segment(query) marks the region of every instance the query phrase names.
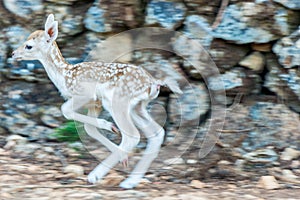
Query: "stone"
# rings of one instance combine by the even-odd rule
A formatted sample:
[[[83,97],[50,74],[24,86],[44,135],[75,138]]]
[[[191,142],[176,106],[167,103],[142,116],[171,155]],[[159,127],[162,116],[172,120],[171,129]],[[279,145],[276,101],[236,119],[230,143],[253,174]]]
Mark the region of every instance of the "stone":
[[[136,190],[125,190],[121,191],[117,191],[117,193],[115,193],[115,199],[147,199],[148,195],[147,193],[142,191]]]
[[[27,139],[26,138],[19,135],[11,135],[6,138],[6,143],[4,147],[2,148],[7,149],[13,149],[16,147],[14,146],[21,145],[25,145],[23,144],[27,143]]]
[[[90,61],[92,57],[93,56],[89,56],[89,53],[95,49],[99,44],[105,40],[105,38],[97,33],[93,32],[89,32],[84,34],[86,43],[84,48],[85,48],[84,56],[85,60]],[[96,60],[97,58],[99,56],[96,56]]]
[[[197,83],[199,84],[191,84],[183,88],[182,87],[183,94],[179,96],[175,94],[170,94],[170,97],[168,107],[169,122],[177,126],[190,126],[198,124],[201,119],[201,117],[205,115],[208,111],[210,107],[210,101],[209,97],[208,92],[204,84]]]
[[[121,175],[114,171],[111,172],[100,181],[101,185],[106,186],[118,186],[125,178],[125,177]]]
[[[237,159],[235,163],[235,165],[238,170],[242,170],[243,169],[245,164],[247,161],[243,159]]]
[[[243,155],[243,158],[249,162],[256,163],[263,163],[268,164],[266,163],[271,163],[275,162],[278,158],[278,156],[277,154],[274,150],[270,149],[261,149],[254,151]]]
[[[253,124],[255,124],[256,128],[248,133],[248,137],[246,137],[241,146],[248,151],[250,151],[262,149],[262,151],[270,155],[265,158],[271,161],[275,161],[278,157],[276,152],[271,149],[264,149],[267,147],[276,146],[277,148],[281,148],[290,147],[291,145],[296,146],[300,145],[298,138],[299,130],[299,119],[297,113],[292,112],[286,105],[282,104],[261,101],[255,103],[248,108],[248,115],[251,120]]]
[[[294,67],[299,66],[300,60],[300,25],[298,29],[299,30],[297,30],[289,36],[282,38],[278,41],[276,43],[273,47],[273,52],[278,56],[278,60],[281,65],[285,68],[290,68]]]
[[[43,115],[42,117],[41,115],[41,120],[43,123],[44,124],[47,126],[52,127],[50,128],[55,128],[59,127],[61,123],[57,120],[51,116],[49,115]]]
[[[296,150],[292,148],[285,148],[280,157],[281,161],[282,160],[288,161],[296,159],[300,156],[300,151]]]
[[[278,74],[278,78],[279,78],[281,82],[285,83],[286,87],[285,89],[287,89],[292,92],[292,93],[298,97],[298,101],[299,103],[300,95],[300,72],[296,69],[289,69],[287,72],[287,73]],[[285,100],[286,98],[286,94],[282,95]],[[277,86],[279,86],[278,84]],[[287,90],[286,92],[288,92]]]
[[[10,67],[6,69],[6,77],[10,79],[18,79],[23,80],[27,82],[35,82],[33,81],[43,82],[50,80],[48,79],[46,80],[45,74],[43,67],[40,62],[35,60],[30,61],[26,61],[14,62],[16,61],[11,58],[8,58],[7,61],[7,65]],[[43,79],[44,77],[44,81]]]
[[[63,116],[60,108],[59,108],[55,106],[47,106],[46,108],[45,106],[43,113],[46,115],[51,115],[51,116],[56,118],[61,117]]]
[[[74,177],[79,177],[84,175],[84,169],[83,167],[78,165],[70,164],[71,165],[66,165],[68,166],[64,167],[64,173],[66,173],[70,174]]]
[[[186,11],[186,8],[183,3],[179,2],[175,2],[164,0],[151,0],[147,5],[146,12],[146,16],[145,23],[148,25],[153,25],[158,24],[163,27],[168,29],[173,30],[181,25],[181,24],[184,19]]]
[[[82,142],[80,141],[76,142],[68,143],[68,147],[71,149],[68,149],[68,152],[69,156],[73,156],[76,157],[80,151],[81,152],[82,152],[86,150]]]
[[[193,159],[189,159],[185,162],[188,164],[195,164],[199,161]]]
[[[84,22],[86,28],[93,31],[98,33],[102,33],[119,32],[128,28],[135,28],[141,25],[143,17],[142,8],[139,1],[132,0],[124,1],[123,0],[112,3],[108,0],[95,0],[94,4],[88,10],[85,17]]]
[[[257,185],[257,187],[269,190],[278,189],[280,188],[280,186],[274,176],[262,176],[259,181]]]
[[[181,165],[185,163],[185,162],[182,158],[178,157],[179,158],[173,158],[162,161],[165,163],[163,164],[170,165]]]
[[[212,198],[209,195],[209,194],[202,192],[198,192],[196,193],[192,192],[188,192],[184,194],[179,194],[177,199],[175,196],[175,198],[176,200],[180,199],[189,200],[208,200]],[[229,195],[224,195],[227,196]],[[167,199],[169,198],[164,198]]]
[[[44,139],[49,135],[53,133],[53,129],[44,126],[34,125],[23,125],[25,126],[13,127],[9,128],[9,131],[13,133],[18,134],[25,136],[27,136],[29,141],[34,141],[42,139]]]
[[[55,153],[55,151],[53,147],[47,146],[45,148],[44,146],[44,151],[48,153]]]
[[[63,0],[65,1],[57,0],[47,0],[45,1],[58,4],[67,5],[72,5],[77,2],[80,2],[80,0]]]
[[[230,69],[237,65],[239,61],[241,61],[247,54],[250,50],[249,46],[247,45],[239,45],[232,43],[219,39],[214,39],[212,42],[208,51],[216,65],[220,70],[222,72],[226,70]]]
[[[251,46],[252,49],[256,51],[263,52],[271,52],[272,50],[272,43],[263,43],[259,44],[255,43],[252,43]]]
[[[288,35],[293,28],[294,25],[291,25],[288,19],[292,14],[296,15],[296,12],[290,12],[286,9],[275,5],[271,7],[266,4],[262,3],[248,2],[241,2],[236,4],[232,4],[226,7],[221,23],[217,27],[213,32],[213,36],[217,38],[223,38],[221,39],[232,41],[239,44],[245,44],[254,42],[257,43],[266,43],[279,38],[280,36]]]
[[[226,110],[226,117],[223,129],[228,131],[221,132],[219,139],[221,143],[234,149],[231,155],[235,155],[238,158],[235,163],[235,167],[239,170],[242,169],[255,170],[255,173],[263,173],[262,168],[276,166],[280,162],[280,149],[282,149],[300,146],[299,135],[299,126],[300,122],[298,114],[290,110],[286,105],[276,102],[276,97],[267,96],[262,99],[262,96],[256,96],[252,97],[247,97],[243,98],[243,103],[239,103],[239,101],[231,108]]]
[[[229,161],[225,160],[221,160],[216,164],[221,165],[231,165],[233,164]]]
[[[173,200],[178,200],[178,198],[167,195],[166,196],[165,195],[161,196],[152,198],[152,200],[166,200],[164,199]]]
[[[219,80],[213,77],[209,77],[208,82],[208,88],[213,91],[218,91],[225,90],[226,92],[227,97],[234,97],[239,94],[244,94],[242,95],[251,94],[259,94],[261,89],[261,88],[260,84],[261,80],[260,76],[253,72],[245,69],[243,68],[237,67],[231,69],[220,75],[220,78],[223,82],[221,85]],[[232,103],[229,98],[228,100],[227,98],[228,104]]]
[[[19,99],[15,102],[13,101],[15,100],[10,99],[10,105],[7,105],[9,109],[5,110],[3,114],[0,110],[0,126],[1,126],[7,129],[11,134],[25,136],[28,141],[40,140],[41,139],[46,139],[46,137],[52,133],[53,133],[53,129],[43,126],[38,125],[35,121],[34,116],[35,115],[37,111],[36,110],[30,111],[31,106],[25,106],[23,109],[28,109],[29,114],[32,118],[33,119],[29,119],[25,116],[29,116],[28,115],[18,110],[11,109],[14,108],[16,104],[19,105],[25,104],[26,105],[25,100],[22,104],[18,103],[18,102],[22,102],[23,100],[24,99]],[[19,91],[17,90],[15,91],[11,91],[12,96],[18,95]],[[22,91],[22,95],[23,95],[28,92],[25,90],[19,90]],[[22,107],[18,106],[17,106],[19,110]]]
[[[205,187],[205,183],[202,182],[198,180],[192,180],[190,184],[190,186],[197,189],[201,189]]]
[[[265,62],[264,57],[262,53],[256,51],[252,53],[239,62],[239,66],[240,65],[244,67],[248,68],[254,71],[262,71],[264,68]]]
[[[187,16],[184,22],[184,28],[183,33],[187,35],[186,36],[192,39],[197,39],[204,47],[208,48],[210,45],[213,39],[212,33],[212,29],[210,25],[204,17],[197,15],[189,15],[191,16]]]
[[[188,0],[183,2],[185,3],[185,4],[188,9],[188,14],[194,15],[205,16],[205,17],[210,24],[212,24],[216,17],[216,13],[218,13],[221,4],[221,0],[213,0],[215,1],[207,0]]]
[[[243,85],[243,78],[241,78],[245,76],[246,75],[242,72],[244,71],[231,70],[221,75],[221,77],[223,81],[225,90],[229,90],[235,88],[244,86]]]
[[[283,171],[282,169],[282,173],[283,177],[284,177],[289,180],[296,180],[300,178],[300,177],[295,175],[292,171],[288,169],[284,169]]]
[[[36,154],[35,159],[39,160],[43,160],[47,159],[48,156],[49,158],[49,154],[47,153],[40,153],[40,152]]]
[[[6,9],[7,9],[12,13],[23,18],[27,18],[30,19],[30,17],[38,14],[42,12],[44,8],[43,4],[41,0],[4,0],[3,3]]]
[[[290,107],[297,112],[300,112],[299,102],[300,96],[300,92],[299,88],[300,82],[300,72],[294,68],[290,69],[283,69],[283,68],[277,61],[274,55],[270,54],[266,56],[267,67],[269,71],[266,75],[264,83],[264,87],[268,88],[271,91],[275,93]]]
[[[1,148],[0,149],[0,155],[3,156],[7,153],[6,152],[5,149]]]
[[[13,195],[7,192],[3,192],[1,195],[1,198],[9,199],[13,199],[15,197]],[[3,180],[3,179],[2,178],[2,180]]]
[[[96,199],[98,200],[103,199],[103,195],[96,192],[91,191],[79,190],[78,191],[74,193],[74,192],[67,195],[68,196],[64,195],[65,196],[60,198],[72,199],[76,199],[89,200],[96,200]],[[56,194],[53,198],[57,198]]]
[[[291,163],[290,167],[293,169],[295,169],[300,168],[300,161],[298,160],[293,160]]]
[[[1,70],[3,66],[4,67],[6,64],[7,55],[8,47],[5,37],[3,37],[4,35],[3,31],[0,31],[0,68]],[[1,83],[1,79],[0,81]]]
[[[30,155],[34,154],[38,149],[41,149],[41,145],[36,143],[27,143],[25,144],[20,144],[15,146],[14,150],[16,153]]]
[[[175,36],[172,42],[172,46],[176,54],[180,56],[184,59],[183,62],[183,66],[186,71],[187,71],[188,75],[199,80],[203,79],[203,76],[205,76],[207,71],[209,71],[210,67],[215,66],[210,59],[209,61],[209,56],[202,45],[198,39],[191,39],[184,35],[177,35],[179,36]]]
[[[169,189],[171,190],[167,190],[165,193],[165,195],[169,196],[173,196],[178,194],[178,193],[176,189]]]
[[[139,187],[139,186],[142,187],[148,185],[152,183],[151,181],[145,178],[142,178],[138,186],[137,187]]]
[[[30,31],[23,27],[18,25],[14,25],[16,26],[11,26],[5,29],[4,30],[5,36],[8,40],[7,42],[8,46],[12,49],[16,49],[26,40],[30,33]]]
[[[67,15],[62,22],[60,26],[60,30],[64,33],[69,36],[73,36],[78,34],[82,32],[83,32],[84,25],[83,24],[83,16],[81,15]]]
[[[12,149],[16,146],[16,141],[8,141],[3,148],[7,150]]]
[[[0,135],[6,135],[7,134],[7,130],[0,126]]]
[[[12,141],[14,141],[18,144],[24,144],[28,141],[27,140],[26,138],[19,135],[11,135],[7,137],[6,140],[7,142]]]
[[[85,26],[86,28],[95,32],[110,32],[112,29],[111,25],[105,22],[104,13],[105,12],[103,9],[96,7],[98,6],[93,6],[91,7],[90,7],[86,14],[86,18],[84,20]]]
[[[300,10],[300,2],[297,0],[275,0],[273,1],[281,4],[290,9],[299,10]]]

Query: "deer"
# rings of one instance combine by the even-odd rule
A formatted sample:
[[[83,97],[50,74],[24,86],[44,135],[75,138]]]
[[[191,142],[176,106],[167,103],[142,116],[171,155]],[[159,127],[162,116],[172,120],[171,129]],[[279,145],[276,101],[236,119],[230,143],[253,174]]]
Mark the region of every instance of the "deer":
[[[74,65],[66,62],[56,42],[58,35],[58,21],[54,21],[54,15],[50,14],[47,18],[43,30],[34,31],[21,46],[12,52],[12,58],[17,61],[24,60],[38,60],[43,66],[48,76],[65,100],[61,107],[62,114],[66,119],[77,121],[83,123],[85,131],[88,135],[104,145],[111,153],[111,154],[93,169],[87,176],[87,181],[92,184],[98,183],[116,165],[120,162],[124,167],[128,166],[128,156],[138,144],[141,136],[140,132],[144,134],[147,139],[147,145],[141,158],[127,178],[119,184],[121,188],[128,189],[136,187],[141,181],[154,159],[157,157],[164,140],[165,130],[151,116],[146,109],[148,103],[158,97],[161,87],[167,87],[176,94],[181,95],[182,91],[176,81],[170,78],[166,78],[163,80],[156,79],[141,67],[132,64],[116,63],[106,63],[98,61],[88,62],[82,62]],[[120,144],[116,144],[100,133],[99,128],[113,132],[120,132],[122,137]],[[103,108],[110,113],[115,124],[104,119],[97,118]],[[83,108],[87,109],[87,114],[82,114],[79,110]]]

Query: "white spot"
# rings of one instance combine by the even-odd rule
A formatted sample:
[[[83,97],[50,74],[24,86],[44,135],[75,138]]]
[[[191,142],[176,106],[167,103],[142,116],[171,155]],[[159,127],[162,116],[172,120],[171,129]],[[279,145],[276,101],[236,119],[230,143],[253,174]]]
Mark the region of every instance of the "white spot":
[[[135,81],[128,81],[127,85],[129,86],[127,87],[131,87],[130,88],[135,85],[134,82]]]
[[[124,64],[119,63],[118,66],[118,68],[123,68],[124,66]]]
[[[72,83],[72,79],[68,78],[70,79],[67,79],[67,83]]]

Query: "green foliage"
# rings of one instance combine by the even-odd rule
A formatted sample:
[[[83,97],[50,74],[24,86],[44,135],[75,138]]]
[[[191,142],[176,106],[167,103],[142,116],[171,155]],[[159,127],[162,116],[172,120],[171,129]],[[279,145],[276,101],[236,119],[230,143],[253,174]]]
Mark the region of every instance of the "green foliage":
[[[76,123],[73,121],[68,121],[60,127],[56,128],[54,134],[52,134],[53,137],[59,141],[63,142],[67,142],[71,143],[73,142],[80,141],[80,140],[76,127]]]

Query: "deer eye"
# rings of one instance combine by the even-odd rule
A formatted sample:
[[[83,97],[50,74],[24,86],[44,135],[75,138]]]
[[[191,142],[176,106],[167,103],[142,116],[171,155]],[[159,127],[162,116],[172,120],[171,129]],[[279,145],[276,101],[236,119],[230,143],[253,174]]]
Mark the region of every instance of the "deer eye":
[[[25,49],[29,50],[33,48],[31,47],[33,46],[27,45],[26,44]]]

